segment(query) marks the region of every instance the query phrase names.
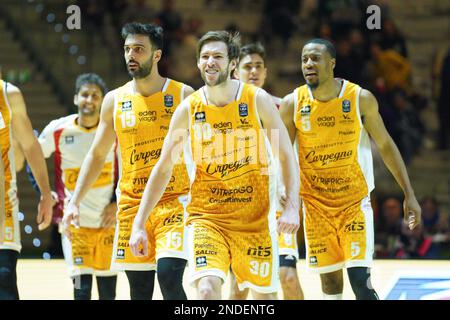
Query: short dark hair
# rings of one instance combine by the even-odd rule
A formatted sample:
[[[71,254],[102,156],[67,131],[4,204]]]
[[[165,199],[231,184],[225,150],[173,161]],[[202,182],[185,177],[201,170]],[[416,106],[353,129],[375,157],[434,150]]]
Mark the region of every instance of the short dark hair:
[[[152,46],[153,50],[163,50],[163,39],[164,35],[163,28],[157,25],[153,24],[145,24],[137,22],[126,23],[122,28],[121,34],[124,41],[128,35],[133,35],[137,34],[149,36],[148,37]]]
[[[83,85],[92,84],[97,85],[100,89],[102,91],[103,97],[107,92],[108,90],[106,85],[102,78],[98,75],[94,73],[86,73],[78,76],[76,80],[76,86],[75,84],[76,94],[78,94],[80,90]]]
[[[266,59],[266,54],[265,49],[261,43],[259,42],[255,42],[257,43],[251,43],[241,47],[240,51],[239,60],[243,59],[245,56],[253,54],[258,54],[262,59],[265,65]]]
[[[324,45],[331,56],[331,57],[335,59],[336,57],[336,50],[334,45],[328,40],[320,38],[315,38],[310,40],[309,40],[305,43],[304,47],[305,46],[312,43],[313,44],[317,44]]]
[[[225,31],[209,31],[200,38],[197,45],[197,61],[200,57],[200,53],[202,48],[206,43],[216,41],[224,42],[227,46],[227,51],[229,60],[238,59],[240,52],[240,36],[238,32],[232,33]]]

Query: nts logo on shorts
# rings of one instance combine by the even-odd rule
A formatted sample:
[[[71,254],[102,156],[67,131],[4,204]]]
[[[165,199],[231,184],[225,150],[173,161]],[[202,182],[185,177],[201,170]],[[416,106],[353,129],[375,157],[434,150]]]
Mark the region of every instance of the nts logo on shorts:
[[[118,249],[117,252],[117,257],[115,258],[120,259],[124,259],[125,257],[125,250],[123,249]]]
[[[311,256],[310,259],[310,265],[316,265],[318,264],[317,257],[315,256]]]
[[[207,260],[206,256],[200,256],[196,258],[196,266],[197,268],[202,267],[206,267],[207,265]]]
[[[81,257],[75,257],[74,260],[74,264],[77,265],[82,265],[83,263],[83,258]]]

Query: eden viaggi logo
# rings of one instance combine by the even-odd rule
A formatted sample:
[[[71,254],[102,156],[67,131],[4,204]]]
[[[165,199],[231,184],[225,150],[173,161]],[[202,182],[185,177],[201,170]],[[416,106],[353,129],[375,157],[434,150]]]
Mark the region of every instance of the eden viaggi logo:
[[[240,117],[244,117],[248,116],[248,105],[245,103],[240,103],[238,107],[239,107],[239,115]]]
[[[130,111],[132,108],[132,102],[130,101],[125,101],[123,102],[122,103],[121,109],[123,111],[121,112],[126,111]]]
[[[172,107],[173,105],[173,96],[169,94],[166,94],[164,97],[164,106],[167,107]]]

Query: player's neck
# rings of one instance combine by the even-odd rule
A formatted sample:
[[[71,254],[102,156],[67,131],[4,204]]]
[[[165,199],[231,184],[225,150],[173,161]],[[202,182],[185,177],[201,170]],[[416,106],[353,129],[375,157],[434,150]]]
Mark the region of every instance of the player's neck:
[[[86,129],[90,129],[97,126],[99,122],[99,117],[97,116],[88,116],[80,114],[78,115],[77,124],[80,126]]]
[[[215,86],[211,86],[205,85],[204,88],[204,92],[206,96],[208,103],[219,107],[223,107],[233,101],[235,101],[240,87],[240,81],[230,79],[219,85]]]
[[[154,67],[150,74],[147,77],[138,79],[133,78],[133,83],[134,91],[144,96],[149,96],[154,94],[162,90],[164,84],[167,79],[161,76],[158,72],[157,68]]]
[[[316,88],[312,90],[313,95],[316,100],[324,102],[334,99],[334,98],[338,97],[342,87],[343,81],[338,80],[333,77],[327,81],[323,83],[322,83]]]

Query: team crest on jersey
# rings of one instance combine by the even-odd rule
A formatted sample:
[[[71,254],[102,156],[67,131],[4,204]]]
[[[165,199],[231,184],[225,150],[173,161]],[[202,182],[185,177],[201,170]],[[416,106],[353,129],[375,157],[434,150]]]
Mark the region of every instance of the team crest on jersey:
[[[301,110],[300,111],[302,116],[309,116],[311,112],[311,108],[308,104],[307,106],[302,106]]]
[[[196,258],[196,267],[206,267],[207,265],[207,260],[206,256],[200,256]]]
[[[195,118],[195,123],[197,123],[206,122],[206,117],[205,112],[196,112],[194,116]]]
[[[132,109],[132,102],[130,101],[124,101],[126,102],[122,102],[121,110],[124,111],[128,111]]]
[[[75,257],[74,260],[74,264],[77,265],[82,265],[83,263],[83,258],[81,257]]]
[[[248,105],[245,103],[240,103],[239,106],[239,114],[241,117],[245,117],[248,116]]]
[[[68,144],[73,144],[74,142],[74,136],[65,136],[65,143]]]
[[[346,113],[350,112],[351,108],[350,101],[348,100],[343,100],[342,105],[342,110],[345,114]]]
[[[167,107],[172,107],[173,105],[173,96],[169,94],[166,94],[164,97],[164,106]]]

